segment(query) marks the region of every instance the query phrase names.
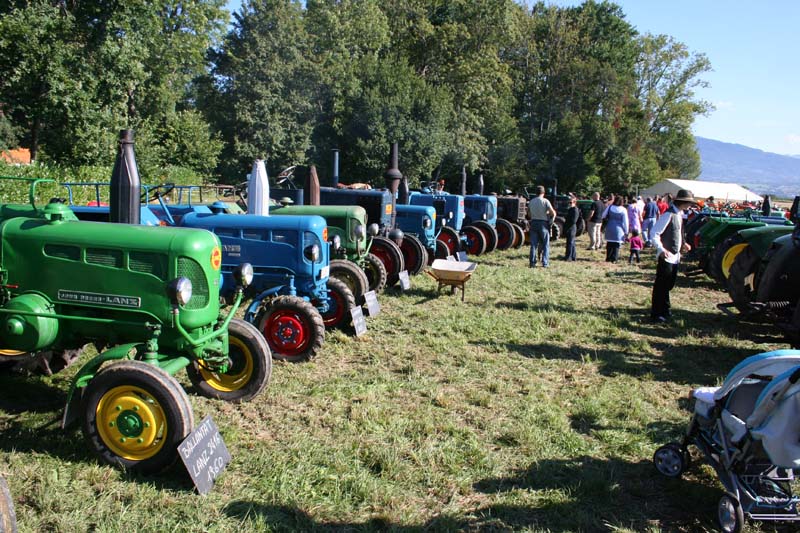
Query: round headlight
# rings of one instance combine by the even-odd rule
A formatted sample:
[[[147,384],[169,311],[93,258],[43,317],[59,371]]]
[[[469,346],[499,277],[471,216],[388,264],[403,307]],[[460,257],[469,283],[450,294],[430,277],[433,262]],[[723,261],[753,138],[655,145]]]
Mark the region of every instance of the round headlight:
[[[432,222],[430,218],[429,217],[425,217],[423,221],[423,226],[426,230],[427,229],[431,228],[432,224]]]
[[[357,224],[354,228],[354,234],[356,238],[356,239],[360,240],[365,236],[365,232],[364,227],[362,224]]]
[[[304,253],[305,257],[310,261],[315,262],[319,259],[320,250],[318,244],[313,244],[305,248]]]
[[[249,262],[245,262],[236,267],[233,272],[233,276],[236,283],[244,288],[248,287],[252,283],[254,275],[254,271],[252,266]]]
[[[368,231],[369,235],[373,236],[373,237],[378,235],[380,230],[378,224],[374,223],[373,223],[368,226]]]
[[[178,277],[168,284],[168,294],[173,303],[184,306],[188,303],[192,296],[193,289],[191,281],[185,277]]]
[[[332,239],[333,249],[338,250],[341,246],[341,237],[338,235],[334,235]]]
[[[448,214],[448,219],[451,220],[453,219],[454,215],[452,211],[451,210]]]
[[[487,217],[486,213],[483,213],[482,216],[482,220],[485,220],[483,221],[487,220]]]

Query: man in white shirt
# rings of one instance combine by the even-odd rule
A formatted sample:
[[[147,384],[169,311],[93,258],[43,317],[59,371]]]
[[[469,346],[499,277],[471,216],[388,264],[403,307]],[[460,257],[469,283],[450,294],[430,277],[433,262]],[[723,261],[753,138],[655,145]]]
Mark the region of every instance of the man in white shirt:
[[[651,241],[656,251],[658,262],[655,281],[653,287],[650,320],[655,323],[663,323],[668,321],[671,315],[670,292],[676,282],[681,253],[687,253],[691,247],[683,239],[683,211],[696,203],[691,191],[681,189],[677,194],[669,208],[659,217],[651,231]]]

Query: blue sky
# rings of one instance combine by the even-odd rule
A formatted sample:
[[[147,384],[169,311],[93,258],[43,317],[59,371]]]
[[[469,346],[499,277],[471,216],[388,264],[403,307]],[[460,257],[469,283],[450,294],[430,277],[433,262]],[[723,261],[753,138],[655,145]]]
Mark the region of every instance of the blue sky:
[[[784,154],[800,154],[800,37],[800,0],[615,0],[623,9],[627,19],[641,33],[666,34],[687,45],[691,51],[706,53],[714,70],[702,77],[711,84],[709,88],[700,90],[697,96],[714,104],[716,108],[708,117],[699,117],[694,126],[694,134],[717,140],[742,144],[767,151]],[[581,1],[567,0],[551,0],[557,5],[579,5]],[[229,9],[238,9],[241,0],[228,0]]]

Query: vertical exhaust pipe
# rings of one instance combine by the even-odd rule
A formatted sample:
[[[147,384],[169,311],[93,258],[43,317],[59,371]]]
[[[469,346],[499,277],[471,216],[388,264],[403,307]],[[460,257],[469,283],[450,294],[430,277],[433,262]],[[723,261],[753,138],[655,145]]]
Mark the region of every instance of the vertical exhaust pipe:
[[[265,216],[269,216],[269,183],[266,168],[263,160],[257,158],[254,162],[248,183],[248,196],[247,213],[252,214]]]
[[[467,180],[466,165],[462,165],[461,180],[461,190],[460,194],[463,196],[466,196],[467,184]]]
[[[320,183],[315,165],[312,165],[307,175],[304,187],[306,192],[305,205],[319,206],[321,201],[320,196]]]
[[[139,224],[141,209],[141,185],[134,150],[134,137],[133,130],[120,130],[119,147],[111,178],[110,203],[110,221],[116,223]]]
[[[338,188],[339,180],[339,149],[333,149],[333,164],[332,187],[334,188]]]
[[[398,194],[398,203],[406,206],[409,202],[409,189],[407,177],[403,176],[402,180],[400,182]]]
[[[478,186],[478,194],[483,195],[484,193],[484,177],[483,173],[479,173]]]
[[[391,228],[395,228],[396,216],[396,196],[400,182],[403,176],[398,167],[398,161],[399,157],[398,150],[398,143],[392,143],[390,148],[389,163],[383,175],[387,189],[391,192],[392,202],[392,207]]]

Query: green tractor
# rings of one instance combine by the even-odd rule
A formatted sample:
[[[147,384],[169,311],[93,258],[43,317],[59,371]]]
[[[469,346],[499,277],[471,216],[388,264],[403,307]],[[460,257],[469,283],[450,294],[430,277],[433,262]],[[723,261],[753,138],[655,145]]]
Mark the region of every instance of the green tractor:
[[[233,318],[242,298],[242,291],[252,277],[252,268],[244,263],[237,271],[238,290],[230,313],[220,317],[219,294],[221,252],[219,239],[209,231],[178,228],[161,228],[133,225],[114,217],[114,205],[126,203],[112,194],[112,220],[124,223],[108,224],[78,221],[67,205],[52,201],[42,209],[34,202],[37,180],[30,185],[30,205],[0,204],[0,347],[0,362],[21,364],[47,353],[74,350],[93,342],[99,354],[80,367],[70,386],[62,419],[62,428],[79,419],[88,444],[103,462],[143,473],[155,473],[170,467],[177,458],[177,446],[193,430],[194,420],[188,397],[173,375],[185,368],[196,391],[208,397],[240,403],[256,396],[267,386],[271,373],[271,354],[265,339],[253,325]],[[139,198],[138,172],[130,195]]]

